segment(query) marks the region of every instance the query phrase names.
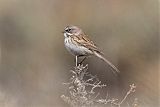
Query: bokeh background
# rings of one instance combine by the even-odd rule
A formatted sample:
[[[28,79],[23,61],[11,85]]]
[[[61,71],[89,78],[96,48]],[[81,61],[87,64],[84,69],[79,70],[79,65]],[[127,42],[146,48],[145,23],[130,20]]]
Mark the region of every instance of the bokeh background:
[[[159,91],[159,74],[158,39],[158,0],[0,0],[0,47],[1,51],[0,58],[0,107],[68,107],[59,96],[67,93],[67,87],[61,84],[68,81],[71,73],[69,72],[75,65],[73,56],[68,53],[63,44],[64,37],[62,33],[61,33],[66,25],[72,24],[81,27],[84,31],[100,48],[104,52],[106,56],[114,65],[118,67],[121,72],[118,77],[113,75],[109,67],[105,65],[102,61],[94,57],[89,58],[84,62],[89,64],[89,72],[98,77],[102,82],[108,84],[107,89],[103,90],[102,94],[109,93],[111,97],[122,98],[128,89],[130,84],[135,83],[137,86],[136,93],[130,96],[127,102],[132,103],[134,98],[138,98],[139,107],[158,107]]]

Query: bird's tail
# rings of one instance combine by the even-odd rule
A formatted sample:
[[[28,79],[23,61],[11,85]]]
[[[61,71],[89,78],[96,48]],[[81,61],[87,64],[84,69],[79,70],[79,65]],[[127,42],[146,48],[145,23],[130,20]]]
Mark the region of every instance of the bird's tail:
[[[108,64],[112,69],[112,71],[117,71],[115,72],[113,73],[119,73],[120,71],[109,61],[101,54],[103,53],[97,52],[95,50],[94,55],[96,56]]]

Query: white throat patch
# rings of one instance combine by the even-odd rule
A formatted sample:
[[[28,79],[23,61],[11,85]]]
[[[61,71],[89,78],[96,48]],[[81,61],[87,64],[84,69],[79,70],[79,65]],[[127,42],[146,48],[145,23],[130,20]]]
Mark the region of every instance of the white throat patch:
[[[72,36],[73,34],[66,32],[65,31],[64,36],[66,39],[68,36]]]

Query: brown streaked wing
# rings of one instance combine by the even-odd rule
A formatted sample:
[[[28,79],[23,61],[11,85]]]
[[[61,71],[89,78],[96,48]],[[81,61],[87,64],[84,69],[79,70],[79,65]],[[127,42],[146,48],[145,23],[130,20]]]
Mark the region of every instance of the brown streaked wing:
[[[96,51],[101,53],[98,48],[93,42],[93,41],[90,40],[86,35],[82,34],[81,35],[75,36],[76,35],[72,36],[74,40],[75,41],[80,44],[80,45],[85,47],[92,51]]]

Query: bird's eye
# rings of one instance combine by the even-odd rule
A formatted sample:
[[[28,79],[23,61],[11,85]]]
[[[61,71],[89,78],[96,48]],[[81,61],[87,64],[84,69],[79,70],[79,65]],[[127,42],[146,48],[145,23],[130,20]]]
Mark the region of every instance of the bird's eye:
[[[66,29],[66,32],[70,32],[72,30],[70,29]]]

